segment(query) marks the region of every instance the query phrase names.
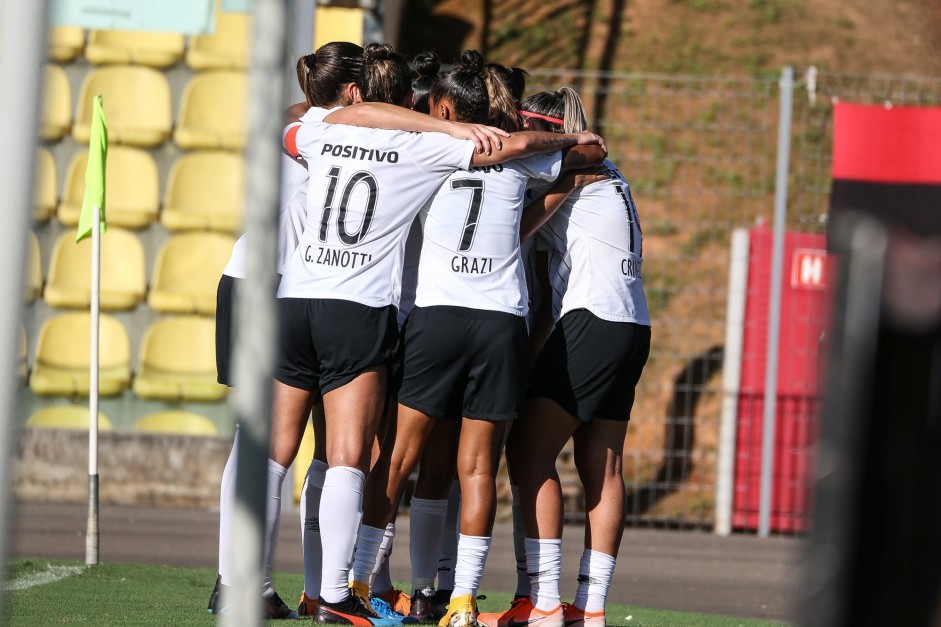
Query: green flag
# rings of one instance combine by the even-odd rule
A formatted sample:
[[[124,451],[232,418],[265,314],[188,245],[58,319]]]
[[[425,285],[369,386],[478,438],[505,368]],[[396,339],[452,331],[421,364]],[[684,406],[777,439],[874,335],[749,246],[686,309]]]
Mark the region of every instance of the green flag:
[[[101,232],[104,233],[106,229],[105,210],[105,179],[108,143],[107,127],[102,107],[102,95],[95,95],[93,102],[93,107],[88,156],[85,177],[85,189],[81,212],[79,218],[76,243],[91,235],[94,222],[94,212],[96,207],[100,208]]]

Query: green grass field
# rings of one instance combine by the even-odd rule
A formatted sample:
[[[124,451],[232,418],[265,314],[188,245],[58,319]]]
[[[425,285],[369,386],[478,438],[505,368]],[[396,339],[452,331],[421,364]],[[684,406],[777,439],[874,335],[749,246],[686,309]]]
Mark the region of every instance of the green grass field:
[[[206,613],[206,604],[215,576],[213,569],[172,567],[136,564],[103,564],[90,568],[76,561],[18,559],[10,562],[5,605],[0,624],[29,626],[74,624],[105,625],[206,625],[215,623],[216,618]],[[609,625],[636,627],[695,627],[770,626],[778,623],[721,616],[650,609],[609,603],[607,610]],[[277,574],[275,578],[276,587],[289,605],[293,605],[303,584],[302,575]],[[488,597],[480,602],[480,611],[496,611],[509,606],[510,594],[481,591]],[[268,621],[276,625],[282,621]]]

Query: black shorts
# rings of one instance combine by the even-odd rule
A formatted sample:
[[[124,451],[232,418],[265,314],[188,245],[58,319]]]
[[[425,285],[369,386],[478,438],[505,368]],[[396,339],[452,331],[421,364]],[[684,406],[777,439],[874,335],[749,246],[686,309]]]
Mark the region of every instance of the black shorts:
[[[293,387],[325,394],[348,383],[369,368],[389,365],[395,356],[398,343],[398,330],[395,307],[390,305],[382,308],[371,307],[350,301],[335,299],[278,298],[279,327],[278,350],[274,379]]]
[[[537,358],[530,375],[527,398],[547,397],[586,424],[596,418],[624,421],[629,421],[636,387],[649,354],[651,327],[630,323],[604,321],[583,308],[566,313],[557,324]]]
[[[234,313],[236,305],[236,292],[243,280],[227,275],[222,275],[217,290],[217,299],[215,333],[215,340],[217,375],[218,383],[229,386],[233,385],[231,368],[234,355]]]
[[[402,383],[398,395],[399,403],[437,418],[456,418],[463,417],[491,421],[511,420],[518,417],[524,390],[523,373],[526,362],[526,328],[524,318],[507,313],[450,306],[435,306],[426,308],[414,307],[403,329],[404,351]]]

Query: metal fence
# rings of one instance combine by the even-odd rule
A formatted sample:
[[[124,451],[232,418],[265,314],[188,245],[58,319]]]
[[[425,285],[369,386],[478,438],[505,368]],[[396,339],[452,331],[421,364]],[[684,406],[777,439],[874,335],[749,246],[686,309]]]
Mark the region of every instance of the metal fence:
[[[625,448],[624,469],[628,494],[629,525],[710,529],[714,526],[727,297],[730,265],[730,240],[734,230],[773,222],[780,86],[778,77],[740,78],[561,71],[534,71],[527,84],[527,94],[572,84],[581,94],[594,128],[607,139],[610,155],[631,182],[644,230],[644,280],[653,323],[652,353],[640,385]],[[833,101],[891,105],[941,105],[941,78],[833,74],[810,69],[799,73],[794,93],[786,229],[820,233],[825,231],[830,181]],[[795,485],[776,486],[775,490],[799,496],[777,498],[772,507],[799,521],[775,530],[806,529],[805,498],[812,472],[812,445],[783,444],[782,463],[803,466]],[[785,412],[794,424],[777,425],[776,434],[795,429],[803,434],[796,442],[812,442],[817,399],[779,397],[778,416]],[[577,480],[567,451],[561,460],[570,515],[582,516]],[[735,478],[735,500],[742,503],[754,497],[757,482]],[[759,417],[739,415],[738,439],[748,436],[742,430],[761,428]],[[755,464],[742,456],[760,455],[760,450],[736,450],[736,472]],[[795,483],[794,476],[784,477],[778,468],[774,481]],[[793,347],[779,346],[783,357]],[[804,354],[801,359],[817,359],[816,354]]]

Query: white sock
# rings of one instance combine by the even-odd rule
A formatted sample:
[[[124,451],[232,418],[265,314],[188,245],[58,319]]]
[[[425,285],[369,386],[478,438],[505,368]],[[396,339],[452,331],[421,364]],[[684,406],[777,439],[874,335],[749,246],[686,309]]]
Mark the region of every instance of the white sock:
[[[438,564],[437,579],[437,588],[441,590],[454,590],[454,572],[457,553],[458,531],[460,516],[461,494],[459,480],[453,480],[448,498],[448,502]]]
[[[373,527],[361,524],[356,539],[352,571],[352,581],[369,584],[376,561],[380,551],[380,547],[385,534],[385,528]]]
[[[387,592],[393,588],[393,584],[390,571],[389,560],[393,547],[395,533],[395,523],[390,523],[386,526],[384,535],[373,571],[373,576],[372,589],[374,594],[381,594]]]
[[[233,528],[236,497],[236,474],[238,450],[238,426],[236,426],[233,446],[224,468],[221,480],[220,490],[219,521],[219,567],[220,583],[224,585],[231,585],[232,566],[231,561],[230,534]]]
[[[615,558],[610,555],[595,551],[584,549],[580,562],[577,590],[573,605],[588,612],[599,612],[604,611],[606,598],[615,566]]]
[[[488,554],[491,542],[491,537],[459,535],[454,586],[451,599],[464,595],[471,595],[476,596]]]
[[[358,530],[362,519],[362,501],[364,473],[354,467],[331,467],[326,471],[319,515],[323,553],[322,562],[322,576],[320,596],[328,603],[338,603],[349,598],[348,588],[350,567]]]
[[[271,579],[271,565],[276,546],[281,512],[281,494],[283,484],[287,469],[269,458],[267,473],[267,491],[265,513],[265,542],[263,548],[263,582],[262,595],[267,598],[273,595],[274,591]]]
[[[302,545],[304,564],[304,591],[308,598],[316,600],[320,592],[322,560],[322,551],[319,522],[319,511],[325,476],[328,467],[325,462],[314,459],[310,465],[304,483],[300,505],[300,513]]]
[[[424,499],[412,496],[410,508],[410,537],[409,548],[412,573],[412,591],[434,588],[440,550],[444,529],[448,503],[448,499]]]
[[[525,531],[518,486],[511,484],[512,506],[512,521],[513,541],[516,564],[516,572],[517,582],[515,594],[516,597],[530,596],[530,581],[528,573]]]
[[[525,546],[527,569],[530,574],[531,597],[533,604],[537,609],[547,612],[554,610],[560,603],[560,582],[562,563],[562,539],[541,539],[525,538]]]

